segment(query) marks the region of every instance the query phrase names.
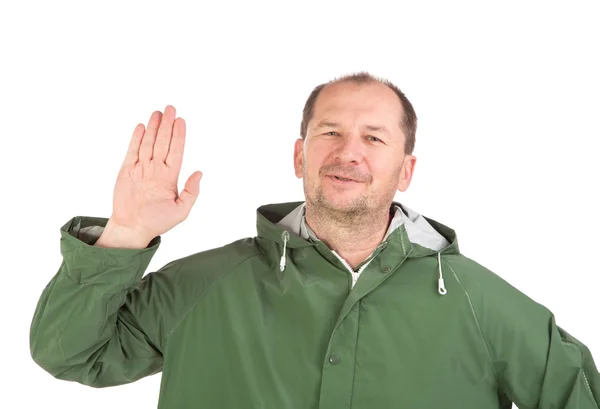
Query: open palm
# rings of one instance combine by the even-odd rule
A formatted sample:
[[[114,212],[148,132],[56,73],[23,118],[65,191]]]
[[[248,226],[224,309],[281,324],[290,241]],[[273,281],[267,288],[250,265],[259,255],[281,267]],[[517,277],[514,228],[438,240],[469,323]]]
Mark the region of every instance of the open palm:
[[[146,129],[143,124],[136,125],[125,159],[118,175],[114,190],[113,203],[112,224],[149,239],[166,232],[187,218],[199,194],[199,184],[203,173],[195,171],[188,179],[183,190],[179,193],[177,187],[183,156],[186,130],[185,121],[181,118],[175,118],[176,111],[173,106],[168,105],[163,113],[155,111],[151,116]]]

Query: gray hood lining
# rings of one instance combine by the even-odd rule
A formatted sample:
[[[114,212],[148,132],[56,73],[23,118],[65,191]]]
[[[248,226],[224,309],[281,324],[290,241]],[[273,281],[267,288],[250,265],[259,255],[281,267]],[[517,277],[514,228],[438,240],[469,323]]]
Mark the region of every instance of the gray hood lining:
[[[449,245],[449,242],[438,232],[434,229],[431,225],[423,216],[411,209],[398,203],[394,203],[395,213],[387,232],[384,240],[394,231],[401,226],[404,225],[410,241],[413,243],[435,251],[440,251]],[[312,231],[305,221],[305,202],[303,202],[277,223],[277,226],[306,240],[310,238],[317,239],[316,235]]]

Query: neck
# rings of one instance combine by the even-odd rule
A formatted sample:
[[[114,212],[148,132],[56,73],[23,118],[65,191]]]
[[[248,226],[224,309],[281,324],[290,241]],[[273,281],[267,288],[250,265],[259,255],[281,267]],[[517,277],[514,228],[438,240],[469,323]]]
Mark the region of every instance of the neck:
[[[311,206],[306,202],[306,222],[320,240],[344,259],[354,269],[372,253],[382,242],[392,218],[388,207],[374,213],[367,212],[359,214],[332,212],[319,206]]]

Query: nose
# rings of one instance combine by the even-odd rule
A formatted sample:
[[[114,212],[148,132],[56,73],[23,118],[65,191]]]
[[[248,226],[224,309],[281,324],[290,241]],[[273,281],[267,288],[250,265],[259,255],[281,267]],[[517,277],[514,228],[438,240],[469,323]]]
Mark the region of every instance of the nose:
[[[339,139],[338,144],[334,153],[335,157],[335,161],[339,163],[359,163],[362,161],[364,154],[364,145],[361,140],[360,135],[352,134],[348,134],[343,137]]]

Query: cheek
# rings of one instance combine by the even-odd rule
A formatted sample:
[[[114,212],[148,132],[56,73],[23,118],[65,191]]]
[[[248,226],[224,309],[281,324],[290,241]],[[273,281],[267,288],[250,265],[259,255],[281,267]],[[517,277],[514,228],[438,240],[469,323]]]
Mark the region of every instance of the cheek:
[[[369,169],[373,179],[373,183],[379,185],[397,185],[400,173],[401,165],[395,158],[379,157],[371,160],[369,163]]]
[[[320,170],[324,163],[326,157],[326,153],[322,150],[318,149],[318,147],[314,146],[310,148],[312,149],[307,149],[304,158],[304,162],[305,172],[309,175],[314,176],[318,176]]]

